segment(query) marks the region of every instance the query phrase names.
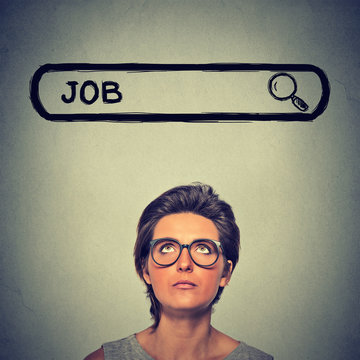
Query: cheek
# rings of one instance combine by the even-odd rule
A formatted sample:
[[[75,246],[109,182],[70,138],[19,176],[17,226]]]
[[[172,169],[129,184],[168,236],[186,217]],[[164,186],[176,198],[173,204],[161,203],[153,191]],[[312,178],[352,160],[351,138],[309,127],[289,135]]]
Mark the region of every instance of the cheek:
[[[169,274],[167,273],[166,268],[160,269],[155,268],[150,266],[149,269],[149,275],[151,282],[151,284],[156,295],[160,294],[165,291],[168,285]]]
[[[203,287],[203,288],[206,293],[211,297],[216,295],[218,291],[220,283],[221,276],[222,275],[217,272],[208,272],[207,274],[203,276],[203,283],[207,285]]]

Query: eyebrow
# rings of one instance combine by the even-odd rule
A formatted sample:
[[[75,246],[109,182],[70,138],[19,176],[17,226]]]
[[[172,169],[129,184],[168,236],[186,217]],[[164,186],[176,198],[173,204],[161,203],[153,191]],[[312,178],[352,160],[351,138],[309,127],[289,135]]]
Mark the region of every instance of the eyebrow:
[[[219,246],[223,245],[222,244],[220,240],[216,240],[208,238],[197,238],[189,242],[189,244],[194,242],[197,241],[208,240],[212,241]],[[150,240],[153,242],[159,240],[170,240],[175,241],[183,245],[178,239],[170,237],[160,237],[162,238],[157,238]]]
[[[151,240],[173,240],[181,242],[178,239],[170,237],[161,237],[159,238],[155,238]],[[210,240],[215,242],[219,242],[221,241],[209,238],[205,238],[201,237],[202,238],[197,238],[191,241],[206,240]]]

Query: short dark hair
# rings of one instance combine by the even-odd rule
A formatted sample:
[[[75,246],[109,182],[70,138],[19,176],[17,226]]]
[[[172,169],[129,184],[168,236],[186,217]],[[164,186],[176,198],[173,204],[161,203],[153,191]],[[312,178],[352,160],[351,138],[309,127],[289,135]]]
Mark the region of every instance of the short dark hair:
[[[154,229],[160,219],[168,215],[180,213],[193,213],[209,219],[214,223],[219,233],[219,239],[222,244],[224,259],[231,260],[233,265],[232,272],[238,262],[240,245],[240,234],[231,206],[224,201],[220,199],[211,186],[200,183],[193,183],[189,185],[177,186],[167,191],[151,202],[144,210],[139,220],[137,231],[137,237],[134,249],[134,254],[136,271],[147,287],[147,294],[151,302],[150,312],[154,321],[153,327],[156,328],[159,324],[161,312],[161,305],[157,299],[153,291],[152,286],[146,283],[143,277],[143,270],[145,269],[150,250],[150,240],[152,240]],[[212,303],[215,304],[219,300],[224,287],[219,287],[217,294]]]

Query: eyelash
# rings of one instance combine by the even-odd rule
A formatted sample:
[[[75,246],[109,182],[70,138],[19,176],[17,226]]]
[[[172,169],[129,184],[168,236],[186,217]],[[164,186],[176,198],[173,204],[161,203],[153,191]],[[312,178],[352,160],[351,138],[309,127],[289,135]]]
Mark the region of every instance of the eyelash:
[[[207,250],[209,255],[210,254],[212,253],[210,248],[207,246],[203,244],[199,244],[196,248],[196,249],[203,248]]]
[[[170,250],[175,250],[174,245],[175,244],[170,243],[166,243],[162,245],[159,250],[160,253],[164,253],[172,251]],[[195,251],[196,251],[201,248],[206,249],[207,251],[206,253],[202,252],[202,254],[204,254],[209,255],[213,253],[213,252],[210,247],[209,248],[206,244],[200,243],[198,244],[196,244]],[[170,251],[166,251],[164,252],[164,248],[165,249],[168,247]]]
[[[163,250],[167,247],[169,247],[173,249],[173,247],[174,249],[173,244],[169,243],[165,244],[163,244],[160,249],[160,253],[163,253]]]

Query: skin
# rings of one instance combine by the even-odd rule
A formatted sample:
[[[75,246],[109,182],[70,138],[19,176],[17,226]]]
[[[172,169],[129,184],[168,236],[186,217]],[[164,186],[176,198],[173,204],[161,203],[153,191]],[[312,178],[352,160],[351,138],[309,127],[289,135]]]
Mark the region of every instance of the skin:
[[[169,267],[162,267],[158,265],[149,256],[148,265],[143,274],[145,281],[152,286],[157,298],[162,305],[164,312],[171,312],[175,315],[184,315],[190,313],[197,313],[203,311],[207,311],[210,304],[214,298],[220,286],[225,287],[229,280],[224,274],[224,263],[222,255],[214,265],[208,268],[199,267],[193,263],[187,250],[183,249],[180,257],[176,263]],[[212,221],[204,217],[190,213],[183,213],[179,214],[174,214],[163,217],[154,228],[153,239],[171,237],[183,244],[187,244],[196,239],[206,238],[219,241],[219,235],[216,227]],[[196,286],[186,289],[179,288],[174,285],[177,281],[187,280],[193,282]]]
[[[159,325],[155,330],[151,327],[136,334],[137,340],[144,350],[153,358],[157,360],[185,360],[197,359],[218,360],[223,359],[228,355],[238,346],[239,342],[211,327],[211,304],[217,293],[219,286],[224,287],[230,281],[232,265],[230,260],[227,268],[222,254],[215,264],[207,269],[194,264],[189,255],[188,250],[184,249],[176,263],[168,267],[162,267],[155,264],[150,255],[146,267],[143,272],[144,280],[153,287],[156,296],[162,306],[162,311]],[[182,213],[164,216],[154,228],[153,239],[168,237],[176,239],[182,244],[188,244],[196,239],[205,238],[219,241],[219,234],[215,225],[212,221],[202,216],[191,213]],[[99,349],[88,356],[85,360],[104,360],[103,349]],[[175,285],[184,280],[189,281],[195,285]]]

